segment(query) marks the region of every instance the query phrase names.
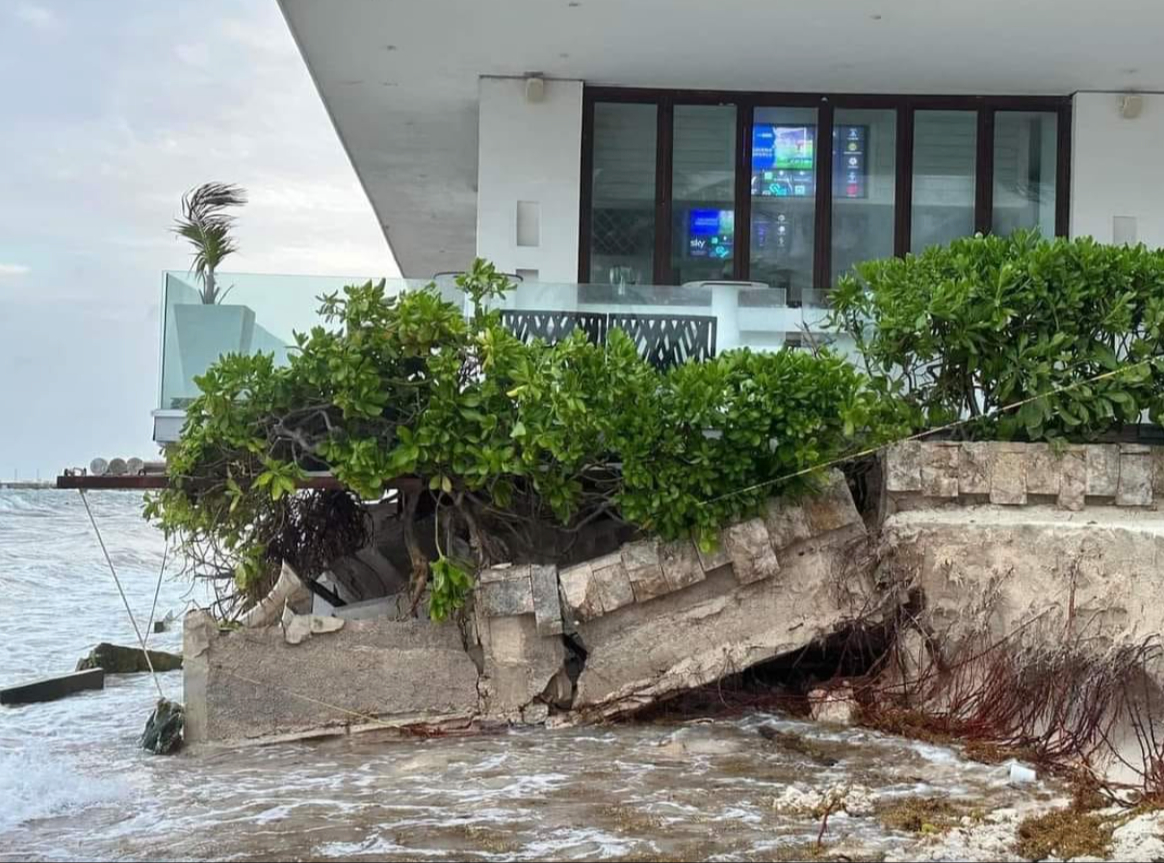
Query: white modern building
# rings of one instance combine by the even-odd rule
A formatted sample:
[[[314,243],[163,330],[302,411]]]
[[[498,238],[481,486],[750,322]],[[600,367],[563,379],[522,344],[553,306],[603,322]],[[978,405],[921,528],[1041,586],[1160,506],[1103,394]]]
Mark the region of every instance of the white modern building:
[[[1091,235],[1101,241],[1164,244],[1164,51],[1164,4],[1156,0],[767,0],[279,0],[283,13],[403,273],[417,280],[464,269],[479,255],[523,281],[510,303],[513,326],[524,332],[552,334],[553,328],[635,326],[642,337],[683,342],[683,356],[743,345],[769,348],[810,335],[830,286],[857,261],[915,251],[962,235],[1035,226],[1048,235]]]

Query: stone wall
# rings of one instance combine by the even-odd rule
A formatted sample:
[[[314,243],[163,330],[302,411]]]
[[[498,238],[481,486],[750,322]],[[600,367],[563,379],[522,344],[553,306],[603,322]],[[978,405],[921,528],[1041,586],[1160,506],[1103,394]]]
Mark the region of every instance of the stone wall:
[[[1138,444],[1101,444],[1054,446],[1043,443],[912,441],[892,446],[884,456],[884,485],[889,513],[903,509],[927,508],[946,505],[988,503],[1010,507],[1046,503],[1072,512],[1092,505],[1164,509],[1164,448]]]
[[[690,541],[639,540],[576,566],[503,565],[483,571],[463,626],[410,618],[396,598],[361,603],[326,617],[285,613],[279,625],[220,633],[207,615],[195,611],[186,619],[186,693],[190,741],[227,741],[342,732],[354,726],[427,727],[501,722],[537,724],[556,714],[568,721],[623,714],[670,693],[697,686],[806,645],[864,608],[868,569],[852,546],[866,546],[866,531],[841,473],[831,472],[820,494],[796,502],[770,501],[763,516],[726,527],[714,552],[701,550]]]

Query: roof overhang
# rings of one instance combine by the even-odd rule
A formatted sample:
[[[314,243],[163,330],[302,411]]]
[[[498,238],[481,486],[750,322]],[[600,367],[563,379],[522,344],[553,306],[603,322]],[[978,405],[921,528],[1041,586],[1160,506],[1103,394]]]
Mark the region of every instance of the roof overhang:
[[[811,2],[734,0],[479,0],[280,0],[286,19],[405,275],[421,277],[466,266],[475,253],[478,79],[482,76],[520,76],[531,72],[595,84],[651,87],[826,92],[1067,95],[1080,90],[1164,90],[1164,52],[1159,51],[1159,34],[1164,31],[1164,4],[1154,0],[977,0],[815,0]]]

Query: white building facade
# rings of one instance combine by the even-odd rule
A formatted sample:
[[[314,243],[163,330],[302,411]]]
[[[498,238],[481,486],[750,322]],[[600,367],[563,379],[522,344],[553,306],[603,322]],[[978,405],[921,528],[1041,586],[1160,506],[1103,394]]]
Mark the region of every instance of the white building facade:
[[[1164,206],[1156,193],[1164,171],[1158,152],[1164,117],[1164,65],[1156,41],[1164,29],[1164,5],[1149,2],[1056,0],[961,2],[902,0],[822,0],[809,4],[728,0],[712,5],[682,0],[344,0],[280,0],[285,16],[406,276],[463,269],[476,254],[537,283],[679,285],[717,279],[757,282],[789,292],[824,291],[857,261],[913,251],[966,234],[1036,226],[1048,234],[1090,235],[1101,241],[1164,243]]]

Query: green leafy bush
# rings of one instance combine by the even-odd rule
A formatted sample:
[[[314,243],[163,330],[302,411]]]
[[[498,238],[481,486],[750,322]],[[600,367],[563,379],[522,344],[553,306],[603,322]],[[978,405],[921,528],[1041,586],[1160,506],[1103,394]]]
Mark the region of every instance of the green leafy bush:
[[[833,296],[833,322],[852,337],[880,391],[902,396],[914,407],[917,426],[934,426],[962,417],[983,417],[1001,407],[1038,397],[1016,410],[971,425],[974,436],[1045,440],[1090,438],[1149,413],[1155,423],[1164,416],[1164,255],[1145,248],[1102,245],[1089,238],[1045,240],[1035,232],[1018,232],[1009,237],[990,236],[966,238],[907,257],[868,262],[857,267],[856,274],[841,279]],[[1078,383],[1124,367],[1128,370],[1093,383]]]
[[[616,329],[603,347],[588,342],[580,331],[554,345],[520,343],[485,306],[510,286],[491,266],[480,261],[458,282],[473,303],[469,318],[432,288],[389,297],[380,283],[349,287],[322,300],[323,324],[300,336],[288,366],[278,369],[270,356],[227,356],[197,381],[203,393],[190,405],[181,441],[169,457],[170,487],[151,500],[148,511],[221,581],[231,579],[249,602],[268,585],[283,549],[301,549],[303,512],[346,513],[346,507],[304,507],[298,486],[308,470],[329,470],[358,500],[377,501],[390,481],[406,475],[420,481],[404,493],[405,538],[413,565],[414,596],[431,587],[430,613],[442,619],[463,603],[476,568],[502,560],[545,559],[554,553],[547,535],[574,535],[596,519],[617,519],[669,538],[693,533],[705,547],[714,542],[714,530],[728,520],[753,511],[771,493],[805,488],[814,478],[808,473],[770,484],[890,435],[898,426],[859,373],[840,356],[789,351],[760,355],[742,350],[661,373],[642,359],[628,336]],[[436,559],[422,551],[413,531],[420,511],[434,513]]]

